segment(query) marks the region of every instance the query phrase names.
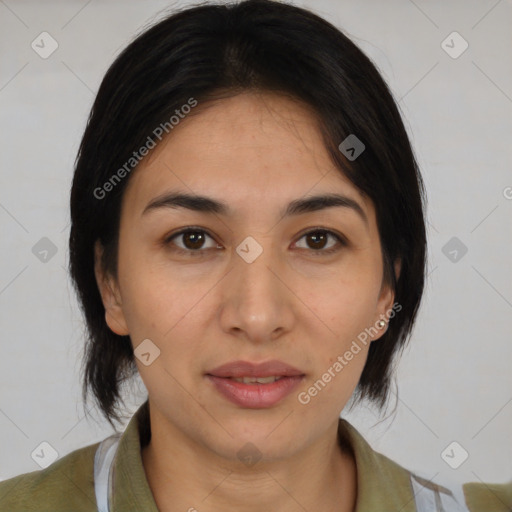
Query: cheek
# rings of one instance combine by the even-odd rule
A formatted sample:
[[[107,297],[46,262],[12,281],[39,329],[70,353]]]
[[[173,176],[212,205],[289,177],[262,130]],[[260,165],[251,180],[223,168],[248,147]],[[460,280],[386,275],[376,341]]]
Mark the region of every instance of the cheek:
[[[335,409],[341,411],[352,395],[358,383],[367,359],[368,350],[370,345],[369,341],[365,343],[357,339],[359,328],[343,326],[344,331],[340,328],[340,334],[336,340],[329,343],[316,344],[316,353],[315,372],[311,376],[304,391],[311,397],[315,397],[315,402],[317,406]]]
[[[377,277],[372,278],[369,271],[366,276],[354,276],[350,278],[345,278],[341,275],[333,275],[331,279],[325,280],[320,284],[316,285],[312,282],[304,284],[307,291],[305,302],[321,322],[326,333],[331,334],[330,338],[333,345],[341,346],[349,340],[357,336],[360,332],[374,323],[380,287],[380,283],[377,283]]]
[[[159,355],[155,362],[155,367],[142,365],[140,361],[136,360],[142,379],[155,379],[161,386],[161,381],[170,378],[174,383],[171,374],[182,380],[186,368],[193,368],[197,362],[203,337],[200,331],[201,325],[197,320],[204,312],[206,301],[200,301],[209,289],[198,284],[192,284],[157,267],[151,267],[146,264],[135,265],[136,261],[132,255],[129,265],[124,265],[119,274],[122,293],[123,311],[134,350],[147,338],[157,347],[152,349]],[[169,372],[166,376],[164,368]]]
[[[329,280],[324,280],[322,286],[309,287],[306,303],[311,305],[315,315],[311,317],[311,351],[315,372],[311,382],[321,381],[316,386],[319,390],[324,384],[329,389],[317,394],[322,396],[318,402],[333,402],[342,407],[352,393],[358,382],[366,361],[371,339],[365,330],[375,323],[376,308],[380,287],[377,276],[370,271],[365,274],[352,274],[350,278],[341,273]]]
[[[134,343],[134,345],[146,338],[162,339],[184,313],[184,300],[176,300],[176,297],[182,297],[183,293],[176,284],[177,279],[172,279],[157,265],[150,264],[150,259],[147,254],[142,248],[142,244],[135,239],[131,240],[128,236],[120,242],[119,263],[119,278],[122,300],[122,309]]]
[[[132,277],[128,277],[125,281],[126,283],[123,289],[123,312],[133,340],[136,345],[138,337],[149,338],[153,337],[160,339],[172,326],[172,320],[177,314],[175,301],[171,300],[172,295],[170,291],[154,282],[149,278],[145,278],[144,273],[134,273]]]

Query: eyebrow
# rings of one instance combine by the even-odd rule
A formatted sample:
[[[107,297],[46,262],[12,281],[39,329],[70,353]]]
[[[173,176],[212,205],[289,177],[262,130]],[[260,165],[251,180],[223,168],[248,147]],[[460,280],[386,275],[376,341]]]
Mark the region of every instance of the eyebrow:
[[[185,193],[171,192],[160,195],[150,201],[144,209],[141,216],[153,211],[163,208],[183,208],[198,212],[228,216],[233,215],[231,209],[227,203],[210,197]],[[281,217],[294,216],[310,212],[318,211],[329,208],[340,207],[350,209],[358,214],[368,226],[368,219],[364,210],[357,201],[344,195],[331,193],[327,194],[311,196],[291,201],[281,213]]]

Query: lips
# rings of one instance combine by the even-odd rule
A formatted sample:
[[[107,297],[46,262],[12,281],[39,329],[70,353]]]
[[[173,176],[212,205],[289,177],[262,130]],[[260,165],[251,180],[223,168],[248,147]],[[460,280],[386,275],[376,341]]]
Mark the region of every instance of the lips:
[[[247,361],[234,361],[218,367],[207,373],[206,377],[217,391],[226,399],[240,407],[256,409],[268,408],[276,405],[295,390],[303,380],[305,374],[298,369],[281,361],[274,360],[263,363],[251,363]]]
[[[208,372],[207,375],[225,378],[235,378],[250,377],[254,378],[261,377],[284,377],[303,376],[305,373],[294,367],[279,360],[272,360],[262,363],[253,363],[246,361],[239,360],[224,364]]]

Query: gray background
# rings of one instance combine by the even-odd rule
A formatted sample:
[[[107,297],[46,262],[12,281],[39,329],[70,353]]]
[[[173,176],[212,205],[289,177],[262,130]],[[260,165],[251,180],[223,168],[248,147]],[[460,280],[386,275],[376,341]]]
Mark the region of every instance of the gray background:
[[[398,100],[427,185],[428,197],[429,274],[424,301],[409,349],[404,354],[397,373],[398,397],[396,411],[381,422],[372,410],[364,406],[344,414],[377,450],[434,481],[506,481],[512,479],[512,265],[512,202],[511,141],[512,113],[511,2],[505,0],[459,1],[389,0],[306,1],[293,3],[310,8],[344,30],[377,64]],[[91,415],[97,422],[84,417],[79,380],[80,359],[83,343],[83,323],[67,273],[69,221],[68,203],[73,163],[89,110],[102,77],[118,52],[149,22],[159,19],[172,6],[186,4],[160,1],[46,1],[0,0],[0,29],[1,51],[0,88],[1,129],[0,172],[0,314],[1,336],[0,381],[0,479],[40,468],[30,454],[45,440],[62,456],[76,449],[103,439],[112,431],[93,408]],[[30,47],[44,30],[58,42],[58,49],[45,60]],[[455,470],[440,455],[454,440],[469,454],[468,459]],[[50,239],[57,252],[42,262],[32,250],[43,237]],[[139,379],[130,392],[129,413],[134,412],[145,394]],[[454,236],[468,249],[453,262],[452,246],[443,249]],[[465,53],[453,58],[463,47],[457,36],[445,39],[455,30],[470,44]],[[448,449],[452,465],[461,459],[461,448]]]

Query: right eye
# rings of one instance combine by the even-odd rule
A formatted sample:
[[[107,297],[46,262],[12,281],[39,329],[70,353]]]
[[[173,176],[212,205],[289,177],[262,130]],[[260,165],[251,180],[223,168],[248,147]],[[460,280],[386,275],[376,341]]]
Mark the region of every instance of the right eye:
[[[165,239],[164,244],[167,246],[177,245],[178,249],[171,247],[171,250],[179,254],[184,254],[192,256],[199,256],[206,251],[202,250],[206,237],[214,240],[204,229],[193,227],[188,227],[177,232],[173,234]],[[183,246],[178,245],[174,241],[174,239],[179,239],[181,238]],[[215,248],[214,245],[206,249]],[[219,248],[218,243],[216,247]]]

